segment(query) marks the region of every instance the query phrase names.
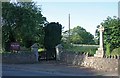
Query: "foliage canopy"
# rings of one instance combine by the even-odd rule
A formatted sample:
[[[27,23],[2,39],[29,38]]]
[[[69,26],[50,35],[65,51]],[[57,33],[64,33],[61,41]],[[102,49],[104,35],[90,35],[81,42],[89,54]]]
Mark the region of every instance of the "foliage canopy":
[[[2,35],[3,45],[7,51],[8,50],[9,50],[10,43],[13,42],[18,42],[23,46],[27,47],[28,48],[36,41],[41,44],[43,44],[44,35],[43,30],[43,25],[46,21],[46,19],[41,13],[41,8],[38,8],[34,2],[19,2],[15,3],[3,2],[2,5],[2,20],[3,24],[2,29]]]
[[[61,39],[62,25],[61,24],[53,22],[49,23],[44,27],[45,34],[44,41],[44,45],[47,50],[47,54],[46,52],[47,56],[47,59],[54,58],[56,58],[56,54],[55,47],[56,46],[61,43]]]
[[[88,32],[82,27],[80,26],[76,26],[78,27],[74,27],[73,29],[70,29],[70,43],[77,44],[94,44],[95,43],[94,40],[94,36]],[[66,43],[68,39],[69,41],[69,31],[65,31],[63,34],[63,40],[65,41],[66,39]]]
[[[106,17],[108,18],[101,23],[101,24],[104,28],[105,29],[104,32],[104,44],[105,48],[107,51],[106,55],[107,54],[110,54],[111,53],[113,49],[118,48],[120,47],[120,19],[115,16],[113,18],[111,17]],[[99,40],[99,35],[98,30],[97,30],[96,31],[96,35],[98,38]],[[98,26],[97,26],[97,29],[100,27]]]

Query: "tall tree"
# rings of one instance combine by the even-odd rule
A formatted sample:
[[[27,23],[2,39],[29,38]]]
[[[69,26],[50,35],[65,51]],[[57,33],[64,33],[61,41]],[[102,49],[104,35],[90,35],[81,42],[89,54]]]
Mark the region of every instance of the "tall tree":
[[[46,52],[47,56],[47,59],[56,58],[56,54],[55,47],[56,46],[61,43],[61,39],[62,25],[61,24],[53,22],[49,23],[45,26],[44,31],[45,29],[45,32],[44,45],[47,50],[47,54]]]
[[[3,13],[2,11],[3,25],[2,31],[3,37],[3,43],[4,45],[8,45],[9,47],[10,42],[14,42],[16,41],[22,43],[20,44],[28,48],[29,47],[35,42],[33,41],[36,41],[40,43],[41,44],[43,44],[44,36],[43,28],[43,24],[46,22],[46,18],[41,14],[41,9],[37,7],[35,3],[33,2],[19,2],[15,3],[3,2],[2,5],[2,9]],[[5,44],[6,43],[8,44]]]
[[[4,1],[2,4],[2,17],[3,21],[2,19],[3,24],[2,29],[2,38],[3,36],[2,40],[3,44],[3,48],[4,46],[6,50],[9,50],[10,48],[10,42],[16,41],[15,40],[15,39],[13,35],[14,35],[12,29],[12,28],[14,25],[14,14],[13,13],[14,5],[7,2],[5,3]],[[11,28],[11,26],[12,26],[12,27]]]
[[[72,31],[70,33],[70,38],[70,42],[76,44],[94,44],[95,43],[93,39],[94,39],[94,36],[85,30],[83,27],[82,27],[79,26],[75,27],[69,31]],[[68,34],[67,30],[66,32],[64,32],[63,36],[64,40],[66,38],[68,38],[69,36],[67,36],[67,32]],[[67,40],[68,39],[66,39],[66,40]]]

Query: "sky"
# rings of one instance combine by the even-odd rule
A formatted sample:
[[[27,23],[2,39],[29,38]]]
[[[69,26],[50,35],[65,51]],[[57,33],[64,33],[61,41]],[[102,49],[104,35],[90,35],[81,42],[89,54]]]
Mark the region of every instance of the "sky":
[[[70,13],[70,20],[71,20],[70,24],[70,28],[73,28],[77,26],[80,26],[84,28],[89,32],[94,35],[95,35],[96,26],[99,25],[100,25],[100,23],[104,21],[108,16],[112,17],[114,16],[118,16],[118,1],[116,0],[102,1],[98,0],[94,1],[95,0],[89,0],[89,2],[86,0],[82,1],[84,0],[79,1],[75,0],[67,1],[66,2],[61,0],[62,1],[56,0],[58,1],[53,0],[49,1],[51,0],[38,1],[40,0],[32,0],[38,3],[36,4],[38,5],[42,8],[42,12],[43,16],[45,16],[47,18],[48,22],[58,22],[64,27],[64,31],[67,30],[68,30],[68,16]]]

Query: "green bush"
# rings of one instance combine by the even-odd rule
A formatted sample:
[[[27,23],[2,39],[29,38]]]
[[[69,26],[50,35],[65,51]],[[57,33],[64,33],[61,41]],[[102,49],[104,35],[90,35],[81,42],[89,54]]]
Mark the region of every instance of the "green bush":
[[[47,51],[46,50],[46,54],[47,58],[46,56],[47,60],[52,58],[56,58],[56,54],[55,47],[56,46],[61,43],[61,36],[62,38],[61,34],[62,30],[62,25],[58,23],[53,22],[49,23],[44,27],[45,34],[44,41],[44,46]]]
[[[113,49],[113,52],[112,50],[111,55],[120,55],[120,47],[118,48]]]
[[[110,44],[106,44],[106,54],[105,52],[106,56],[109,56],[110,54],[110,50],[111,52],[110,47],[111,45]]]
[[[69,48],[73,47],[70,43],[64,42],[62,42],[62,47],[63,45],[64,49],[71,49]]]
[[[44,48],[40,48],[39,47],[38,52],[42,52],[47,50]]]

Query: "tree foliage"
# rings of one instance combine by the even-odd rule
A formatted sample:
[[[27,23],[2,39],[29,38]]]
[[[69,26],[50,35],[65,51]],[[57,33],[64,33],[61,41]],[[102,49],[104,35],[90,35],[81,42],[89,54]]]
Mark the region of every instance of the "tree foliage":
[[[41,9],[37,7],[35,3],[33,2],[19,2],[15,3],[3,2],[2,5],[2,16],[3,26],[2,26],[3,46],[7,46],[7,44],[9,48],[10,45],[8,45],[12,42],[18,42],[23,46],[27,47],[27,48],[31,46],[34,42],[35,41],[40,42],[38,43],[43,44],[44,35],[43,30],[43,24],[45,23],[46,19],[41,13]]]
[[[47,54],[46,52],[47,56],[47,59],[54,58],[55,58],[56,54],[55,47],[56,46],[61,43],[61,39],[62,25],[61,24],[53,22],[49,23],[44,27],[45,34],[44,41],[44,45],[47,50]]]
[[[104,46],[108,47],[107,46],[109,45],[109,49],[111,49],[108,51],[111,51],[116,48],[120,47],[120,19],[115,16],[113,18],[109,17],[106,17],[108,18],[101,23],[101,24],[104,28],[105,29],[104,32]],[[97,29],[96,32],[98,34],[96,34],[98,37],[99,39],[99,34]],[[106,48],[104,49],[108,50],[108,48]],[[96,27],[99,28],[99,26]]]
[[[85,30],[83,27],[78,26],[76,27],[75,27],[72,29],[70,31],[70,42],[76,44],[94,44],[95,43],[93,39],[94,39],[94,36]],[[68,30],[67,32],[66,30],[63,34],[63,38],[64,40],[68,40],[69,36],[68,34],[69,34]]]

